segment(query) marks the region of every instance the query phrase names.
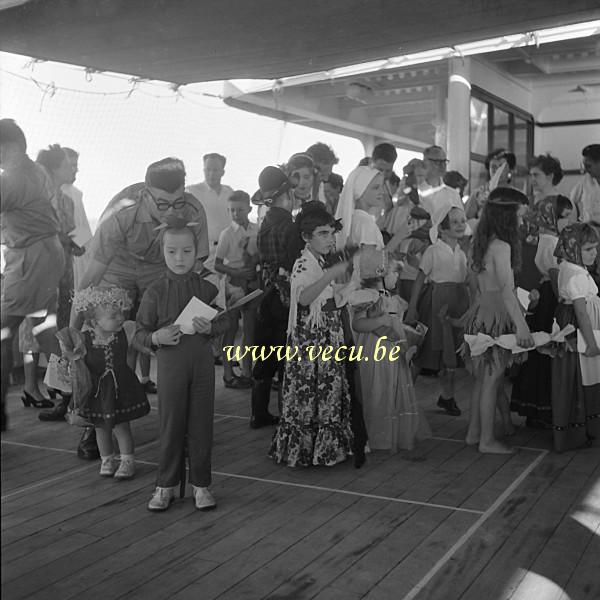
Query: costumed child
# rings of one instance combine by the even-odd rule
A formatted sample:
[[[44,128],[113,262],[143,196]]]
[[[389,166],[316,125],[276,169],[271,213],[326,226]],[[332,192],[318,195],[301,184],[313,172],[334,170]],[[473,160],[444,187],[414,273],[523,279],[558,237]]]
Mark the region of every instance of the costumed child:
[[[135,475],[134,444],[129,422],[146,415],[150,409],[146,394],[134,371],[126,364],[129,341],[133,336],[133,326],[124,328],[125,314],[131,308],[132,302],[126,290],[116,287],[92,287],[74,292],[73,307],[76,312],[84,314],[86,328],[81,332],[72,328],[64,328],[57,335],[65,358],[70,359],[73,384],[73,404],[79,417],[84,421],[94,425],[101,459],[100,476],[118,479],[130,479]],[[117,441],[120,453],[120,465],[116,467],[113,440],[113,432]]]
[[[597,286],[588,270],[596,260],[598,245],[598,237],[593,227],[588,224],[577,223],[566,227],[561,231],[554,255],[559,259],[558,290],[560,301],[555,313],[559,328],[571,324],[578,328],[578,332],[567,339],[567,351],[561,356],[552,359],[552,404],[554,448],[559,452],[588,445],[600,435],[600,350],[599,346],[600,314],[600,299]]]
[[[476,336],[481,333],[494,338],[507,334],[516,334],[516,344],[522,348],[530,348],[535,345],[515,292],[514,273],[520,268],[519,208],[528,201],[526,196],[515,189],[499,187],[491,192],[485,205],[473,240],[472,269],[477,278],[478,294],[473,304],[463,319],[465,336]],[[475,380],[471,398],[469,426],[465,442],[470,445],[477,444],[481,453],[510,454],[514,450],[494,437],[494,418],[503,378],[507,368],[526,359],[528,353],[513,354],[511,350],[492,344],[482,352],[475,352],[466,342],[463,346],[463,356]]]
[[[149,286],[142,298],[137,316],[136,342],[140,345],[155,350],[157,360],[160,449],[156,488],[147,506],[150,511],[166,511],[174,498],[174,487],[180,483],[180,466],[184,456],[186,440],[189,460],[189,480],[193,487],[193,497],[197,510],[208,510],[216,507],[216,502],[209,489],[211,482],[211,457],[213,430],[215,374],[211,337],[224,333],[231,326],[227,315],[216,316],[212,321],[202,317],[194,317],[190,329],[184,331],[174,323],[189,301],[195,297],[209,306],[218,293],[218,289],[193,271],[197,253],[194,224],[187,224],[179,218],[171,218],[162,231],[162,246],[167,269],[165,274]]]
[[[536,300],[529,304],[530,313],[526,318],[530,331],[551,333],[555,313],[558,303],[558,280],[559,266],[554,253],[558,240],[559,231],[566,225],[573,208],[569,198],[559,195],[546,197],[538,203],[535,209],[535,220],[539,228],[539,239],[535,259],[535,264],[541,276],[540,282],[535,294]],[[525,363],[520,368],[513,382],[511,409],[526,418],[526,426],[534,428],[550,428],[552,424],[551,395],[551,357],[544,353],[532,352]]]
[[[331,466],[343,461],[352,454],[353,436],[351,419],[352,405],[350,383],[344,360],[335,360],[336,353],[345,343],[341,307],[335,302],[333,282],[348,271],[348,261],[339,262],[327,268],[324,260],[335,247],[335,233],[339,225],[323,206],[322,210],[314,209],[303,215],[299,224],[301,236],[306,245],[292,270],[287,346],[299,354],[286,362],[282,390],[280,419],[272,441],[269,456],[292,467],[316,465]],[[328,356],[318,353],[311,357],[310,347],[327,352]]]
[[[394,238],[386,248],[394,258],[402,262],[403,266],[400,272],[397,287],[399,294],[406,302],[410,301],[413,286],[419,272],[419,266],[424,252],[431,244],[429,233],[431,222],[429,214],[418,205],[411,209],[408,220],[409,236],[401,241],[396,247]]]
[[[463,316],[469,306],[469,294],[467,284],[467,259],[458,242],[466,233],[466,217],[459,198],[456,202],[451,194],[446,197],[440,197],[433,211],[430,237],[432,244],[424,252],[413,289],[405,320],[411,326],[419,321],[429,327],[424,343],[415,359],[416,370],[415,377],[421,369],[439,373],[442,390],[436,405],[450,415],[457,416],[461,414],[454,398],[454,373],[458,366],[457,351],[462,342],[462,331],[456,320]],[[427,280],[428,284],[421,295],[422,288]]]
[[[362,251],[360,258],[360,271],[363,289],[356,293],[363,304],[354,308],[353,329],[357,332],[356,341],[357,347],[361,348],[363,356],[369,358],[368,362],[363,360],[359,364],[364,403],[363,408],[370,448],[389,450],[394,453],[400,449],[409,451],[408,458],[415,460],[420,458],[415,452],[418,441],[431,437],[431,430],[417,401],[410,368],[411,358],[423,336],[419,331],[402,324],[402,318],[408,303],[398,296],[389,294],[385,288],[394,290],[398,273],[393,261],[388,262],[386,253],[381,251]],[[376,357],[378,347],[387,350],[383,359]],[[364,296],[363,292],[371,292],[370,300]]]

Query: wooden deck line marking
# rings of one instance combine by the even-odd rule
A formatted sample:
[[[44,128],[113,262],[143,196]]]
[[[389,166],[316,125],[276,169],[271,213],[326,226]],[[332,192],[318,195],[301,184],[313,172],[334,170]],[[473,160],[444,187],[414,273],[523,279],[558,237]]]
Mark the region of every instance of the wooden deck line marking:
[[[454,555],[491,516],[522,482],[541,462],[549,453],[547,450],[539,450],[540,454],[532,462],[505,490],[494,502],[460,538],[456,542],[444,555],[426,574],[401,600],[413,600]]]
[[[221,413],[214,413],[215,416],[222,417],[225,419],[228,418],[240,419],[245,420],[250,420],[250,417],[247,417],[239,415],[232,415]]]
[[[442,441],[447,441],[457,443],[461,443],[466,445],[465,441],[461,439],[450,438],[433,436],[432,438],[428,438],[430,439]],[[546,449],[530,447],[522,446],[514,446],[515,449],[519,449],[524,450],[549,453]]]
[[[340,489],[281,481],[238,474],[216,471],[211,471],[215,475],[261,482],[292,487],[356,496],[371,499],[436,508],[458,512],[463,512],[472,514],[483,515],[484,511],[426,502],[408,500],[400,498],[391,497],[369,494]],[[76,451],[52,448],[48,448],[40,446],[16,442],[2,441],[3,444],[7,444],[46,450],[70,453],[75,455]],[[135,458],[137,463],[153,466],[157,466],[158,463]],[[3,499],[25,491],[25,487],[1,497]],[[28,487],[28,489],[45,485],[48,481],[43,481]],[[70,471],[58,477],[67,477],[76,471]],[[96,464],[77,469],[77,471],[96,465]],[[157,442],[156,441],[143,445],[146,447]]]
[[[74,469],[72,469],[54,477],[39,481],[34,484],[19,488],[1,496],[0,501],[6,500],[20,494],[24,493],[69,477],[80,472],[84,471],[93,467],[97,468],[97,460],[90,464]],[[14,445],[17,446],[72,454],[76,454],[76,451],[56,448],[51,448],[18,442],[7,441],[3,440],[2,444]],[[159,443],[157,439],[137,447],[136,450],[144,450]],[[144,462],[137,459],[136,462]]]

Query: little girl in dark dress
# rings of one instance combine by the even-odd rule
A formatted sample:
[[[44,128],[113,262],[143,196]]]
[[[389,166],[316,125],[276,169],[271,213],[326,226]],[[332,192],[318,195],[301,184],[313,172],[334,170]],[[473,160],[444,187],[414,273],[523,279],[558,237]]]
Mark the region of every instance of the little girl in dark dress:
[[[77,405],[79,416],[94,425],[102,461],[99,475],[119,479],[129,479],[135,475],[134,444],[129,422],[149,413],[150,407],[145,393],[135,373],[127,364],[128,336],[123,326],[125,321],[124,314],[131,308],[131,301],[126,291],[117,287],[90,287],[75,293],[73,304],[76,311],[85,313],[87,329],[80,334],[71,329],[67,330],[74,336],[76,348],[89,372],[88,393],[81,395],[74,393],[74,399]],[[113,432],[117,440],[120,452],[120,466],[116,469],[113,441]],[[64,336],[60,336],[64,353]]]

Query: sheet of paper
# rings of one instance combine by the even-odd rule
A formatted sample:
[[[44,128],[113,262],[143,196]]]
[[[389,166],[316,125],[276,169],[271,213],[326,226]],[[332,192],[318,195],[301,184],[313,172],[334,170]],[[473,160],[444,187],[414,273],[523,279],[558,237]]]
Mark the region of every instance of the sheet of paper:
[[[174,324],[181,326],[182,333],[190,335],[194,334],[193,319],[195,317],[203,317],[211,321],[219,312],[196,297],[192,297],[177,319]]]
[[[77,227],[70,232],[69,231],[69,235],[73,241],[77,246],[82,247],[88,242],[92,239],[89,228],[83,227]]]
[[[523,308],[527,310],[528,307],[530,302],[529,299],[529,292],[523,288],[517,287],[516,293],[519,301]]]

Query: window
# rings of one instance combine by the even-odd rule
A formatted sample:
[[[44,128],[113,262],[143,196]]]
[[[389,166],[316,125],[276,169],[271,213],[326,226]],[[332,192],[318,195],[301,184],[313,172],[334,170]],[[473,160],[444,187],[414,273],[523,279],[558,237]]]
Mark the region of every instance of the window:
[[[484,167],[485,160],[488,153],[497,148],[505,148],[515,154],[517,161],[515,184],[520,188],[520,181],[526,176],[528,159],[533,153],[533,117],[527,113],[478,88],[473,85],[470,108],[470,116],[471,128],[470,133],[471,147],[470,152],[471,164],[469,178],[471,185],[471,193],[487,180],[487,174]]]

